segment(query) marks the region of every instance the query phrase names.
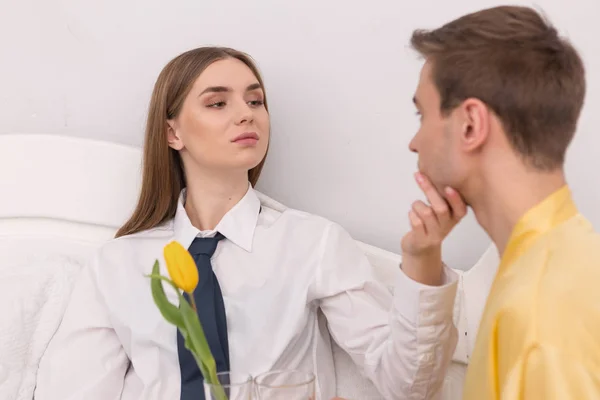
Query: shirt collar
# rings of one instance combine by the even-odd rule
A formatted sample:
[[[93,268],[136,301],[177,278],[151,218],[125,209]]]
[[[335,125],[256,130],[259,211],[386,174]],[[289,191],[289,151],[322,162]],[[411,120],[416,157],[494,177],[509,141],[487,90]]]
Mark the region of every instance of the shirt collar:
[[[229,240],[246,251],[251,252],[252,248],[254,234],[257,223],[261,205],[260,200],[250,184],[248,190],[244,196],[230,211],[226,213],[213,231],[207,232],[202,232],[197,228],[193,226],[184,208],[186,189],[181,192],[173,224],[175,238],[183,247],[188,248],[197,236],[213,236],[217,231],[222,234]]]
[[[512,232],[505,250],[502,256],[500,270],[504,266],[510,264],[528,249],[539,237],[577,214],[578,210],[573,200],[569,187],[565,185],[547,197],[524,214],[515,226]]]

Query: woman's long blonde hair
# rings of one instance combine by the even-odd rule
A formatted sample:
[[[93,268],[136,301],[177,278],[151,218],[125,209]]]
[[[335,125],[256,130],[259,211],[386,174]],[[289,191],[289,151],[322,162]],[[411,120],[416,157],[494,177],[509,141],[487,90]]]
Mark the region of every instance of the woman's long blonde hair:
[[[130,219],[117,231],[115,238],[153,228],[174,217],[180,193],[186,186],[185,175],[179,152],[169,147],[167,140],[167,120],[176,118],[180,112],[185,99],[199,75],[213,62],[228,58],[238,59],[248,66],[263,87],[263,80],[256,66],[250,56],[234,49],[219,47],[202,47],[183,53],[168,63],[161,72],[155,84],[149,107],[146,129],[143,156],[142,185],[138,203]],[[248,172],[249,182],[254,186],[259,178],[265,158],[259,164]],[[265,108],[267,103],[265,98]]]

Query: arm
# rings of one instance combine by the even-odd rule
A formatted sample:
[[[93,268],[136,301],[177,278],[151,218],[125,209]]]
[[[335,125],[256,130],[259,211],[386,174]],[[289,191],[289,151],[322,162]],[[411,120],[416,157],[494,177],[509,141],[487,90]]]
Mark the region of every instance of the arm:
[[[125,375],[129,361],[111,325],[109,317],[98,290],[95,277],[96,270],[95,265],[85,267],[77,280],[63,319],[41,360],[38,372],[35,400],[120,400]]]
[[[452,312],[456,290],[455,275],[450,269],[444,269],[443,278],[444,284],[438,287],[424,285],[410,279],[398,268],[395,293],[393,297],[382,283],[377,282],[373,275],[371,266],[365,256],[348,234],[337,225],[332,225],[326,237],[317,287],[317,292],[321,299],[321,308],[327,319],[332,337],[351,357],[386,399],[431,399],[441,386],[456,343],[456,332],[452,323]]]
[[[600,398],[600,377],[598,366],[588,365],[570,354],[565,354],[559,349],[548,346],[537,345],[527,350],[520,360],[501,381],[502,393],[501,400],[559,400],[566,399],[589,400]]]
[[[339,228],[332,228],[326,243],[323,260],[323,281],[327,284],[321,286],[323,296],[322,309],[330,323],[330,331],[340,347],[344,348],[387,399],[430,399],[439,395],[457,340],[456,329],[453,324],[453,312],[458,275],[442,264],[441,243],[454,226],[466,215],[466,206],[456,191],[446,187],[445,198],[441,196],[427,178],[416,173],[416,180],[430,202],[431,207],[418,200],[409,214],[411,229],[402,240],[403,260],[402,271],[398,271],[393,299],[389,298],[385,288],[375,281],[365,256],[357,249],[349,235]]]
[[[458,270],[454,270],[459,276],[457,295],[455,302],[454,321],[459,333],[459,340],[454,354],[453,361],[461,363],[465,365],[469,364],[469,358],[477,333],[487,299],[500,262],[499,255],[496,247],[492,244],[485,251],[472,267],[465,271]]]

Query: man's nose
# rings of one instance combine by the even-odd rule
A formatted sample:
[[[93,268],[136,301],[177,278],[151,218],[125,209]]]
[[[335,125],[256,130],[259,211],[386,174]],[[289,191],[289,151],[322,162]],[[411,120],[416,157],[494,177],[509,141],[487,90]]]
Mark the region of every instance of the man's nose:
[[[414,153],[418,153],[416,146],[416,137],[413,137],[409,143],[409,150]]]

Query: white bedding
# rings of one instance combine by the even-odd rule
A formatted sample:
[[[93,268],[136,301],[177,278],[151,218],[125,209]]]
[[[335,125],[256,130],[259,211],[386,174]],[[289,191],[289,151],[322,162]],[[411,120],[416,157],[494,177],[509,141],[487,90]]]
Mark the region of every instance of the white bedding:
[[[12,262],[3,261],[0,265],[0,302],[2,309],[0,316],[0,364],[2,380],[0,384],[0,399],[21,400],[32,400],[35,387],[38,365],[46,347],[61,321],[71,290],[73,282],[81,266],[80,262],[65,256],[31,256],[22,253],[21,261],[16,261],[13,253]]]

